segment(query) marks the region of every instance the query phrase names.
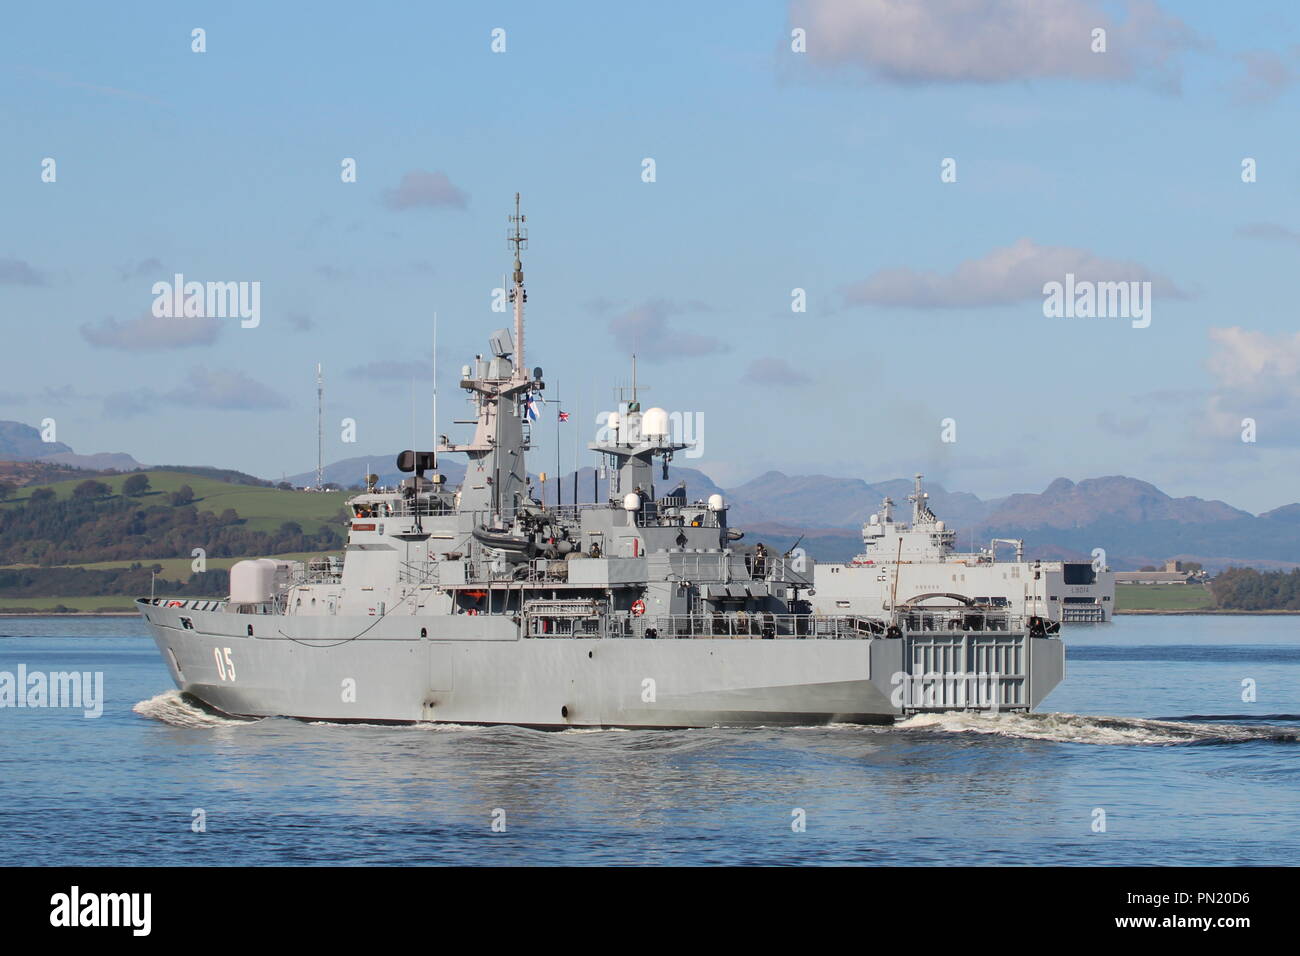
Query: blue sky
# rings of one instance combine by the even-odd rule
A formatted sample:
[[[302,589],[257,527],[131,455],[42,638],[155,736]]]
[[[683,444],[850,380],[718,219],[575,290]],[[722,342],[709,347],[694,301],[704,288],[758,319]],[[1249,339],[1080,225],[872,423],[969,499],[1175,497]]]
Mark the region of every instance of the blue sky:
[[[506,320],[489,306],[508,264],[506,217],[519,190],[530,222],[528,358],[586,422],[628,375],[628,342],[636,340],[649,403],[704,414],[704,456],[693,462],[726,486],[771,470],[884,479],[923,470],[950,488],[989,496],[1042,489],[1052,478],[1126,474],[1258,511],[1293,501],[1300,445],[1300,352],[1292,284],[1300,254],[1299,11],[1289,3],[1111,3],[1053,0],[1030,6],[1005,0],[933,2],[906,20],[886,1],[614,5],[89,4],[14,7],[0,41],[0,318],[6,331],[0,418],[58,421],[58,438],[81,452],[125,451],[148,463],[210,463],[275,478],[315,467],[314,363],[327,369],[327,421],[358,420],[355,446],[327,428],[327,459],[392,454],[430,432],[428,365],[433,311],[439,314],[443,422],[462,411],[452,376]],[[262,325],[244,330],[232,319],[164,348],[148,320],[152,283],[180,272],[192,280],[261,282]],[[1074,263],[1102,279],[1140,277],[1157,283],[1150,328],[1134,329],[1126,319],[1046,319],[1038,273]],[[553,427],[543,424],[533,468],[554,467]],[[1087,51],[1091,23],[1108,26],[1108,52]],[[1242,443],[1238,422],[1255,417],[1259,441]],[[357,159],[358,182],[340,182],[342,158]],[[790,51],[793,27],[808,30],[807,53]],[[791,289],[807,290],[807,313],[791,313]],[[999,267],[1015,247],[1029,260],[1019,271]],[[957,159],[957,182],[939,181],[943,158]],[[1241,182],[1242,158],[1257,160],[1258,181]],[[57,182],[41,182],[42,158],[57,160]],[[206,29],[207,52],[191,52],[192,28]],[[955,418],[957,442],[942,443],[940,421]],[[656,182],[641,181],[642,158],[656,161]],[[496,27],[506,30],[506,53],[489,49]],[[566,428],[565,467],[580,426]]]

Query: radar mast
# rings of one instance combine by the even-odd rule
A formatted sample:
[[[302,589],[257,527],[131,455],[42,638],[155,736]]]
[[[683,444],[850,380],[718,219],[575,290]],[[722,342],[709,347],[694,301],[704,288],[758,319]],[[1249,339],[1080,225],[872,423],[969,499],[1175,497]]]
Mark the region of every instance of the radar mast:
[[[527,245],[526,217],[520,211],[520,192],[515,195],[515,213],[508,218],[513,228],[507,238],[514,251],[513,285],[510,291],[510,299],[514,307],[514,323],[515,353],[514,357],[515,377],[517,381],[526,381],[528,377],[525,362],[524,337],[524,304],[526,300],[526,294],[520,253]]]

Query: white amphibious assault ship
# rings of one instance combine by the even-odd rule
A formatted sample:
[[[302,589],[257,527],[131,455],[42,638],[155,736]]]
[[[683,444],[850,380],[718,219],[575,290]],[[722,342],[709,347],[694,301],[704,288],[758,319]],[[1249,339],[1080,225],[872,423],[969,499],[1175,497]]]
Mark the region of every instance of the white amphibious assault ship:
[[[476,408],[474,434],[464,444],[441,439],[434,452],[403,451],[397,466],[411,475],[392,491],[374,487],[349,499],[349,537],[343,561],[240,561],[230,572],[230,596],[221,600],[139,599],[137,603],[180,690],[226,714],[348,721],[506,723],[541,727],[674,727],[883,722],[916,711],[963,709],[1027,710],[1037,705],[1064,677],[1064,648],[1052,621],[959,597],[939,606],[917,599],[888,607],[841,608],[809,558],[743,545],[720,494],[692,502],[683,486],[660,494],[654,473],[688,444],[674,441],[663,409],[642,410],[635,395],[610,432],[588,446],[609,464],[607,489],[590,503],[545,506],[531,495],[525,463],[533,405],[544,386],[541,371],[525,365],[523,248],[526,241],[517,198],[512,222],[514,327],[490,335],[491,356],[466,367],[460,383]],[[469,461],[461,488],[451,491],[436,472],[438,454],[464,454]]]
[[[1114,574],[1107,566],[1085,562],[1025,561],[1023,539],[993,539],[988,549],[967,553],[955,552],[956,533],[933,513],[917,473],[914,492],[907,497],[912,506],[911,524],[894,520],[892,499],[885,498],[882,507],[863,526],[864,552],[847,564],[816,564],[812,607],[820,613],[848,613],[877,616],[946,600],[1008,610],[1018,618],[1038,617],[1055,623],[1104,623],[1112,618],[1115,588]],[[1015,546],[1015,561],[997,561],[996,550],[998,544]]]

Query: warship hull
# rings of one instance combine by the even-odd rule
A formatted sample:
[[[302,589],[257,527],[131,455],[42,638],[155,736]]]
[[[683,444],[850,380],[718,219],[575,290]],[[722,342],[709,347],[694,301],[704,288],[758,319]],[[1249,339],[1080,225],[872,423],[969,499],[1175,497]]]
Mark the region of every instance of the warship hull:
[[[815,562],[800,550],[771,554],[762,542],[745,546],[720,492],[692,500],[683,481],[666,495],[655,492],[675,455],[700,446],[673,431],[673,413],[640,403],[634,355],[630,395],[619,389],[619,410],[599,413],[589,451],[600,457],[589,503],[562,503],[559,483],[554,506],[535,493],[525,462],[546,384],[542,370],[524,359],[524,221],[518,193],[511,222],[513,327],[490,332],[487,350],[462,367],[459,385],[474,408],[473,433],[460,442],[438,433],[433,450],[405,449],[395,462],[403,477],[395,487],[380,487],[377,474],[345,502],[347,542],[341,557],[239,560],[230,568],[226,600],[142,599],[137,603],[179,688],[208,706],[234,716],[278,716],[327,721],[508,724],[547,728],[584,727],[658,728],[884,722],[917,711],[1031,709],[1064,676],[1064,648],[1042,619],[956,593],[898,598],[895,577],[888,608],[857,609],[858,587],[843,595],[817,583]],[[466,455],[464,478],[453,492],[437,469],[439,455]],[[925,541],[951,542],[925,505],[917,477],[916,516],[926,522]],[[959,603],[938,607],[925,602],[944,596]],[[556,398],[556,424],[567,419]]]
[[[232,717],[280,716],[336,722],[511,724],[544,728],[589,727],[657,728],[886,723],[911,712],[968,709],[1026,710],[1036,705],[1064,676],[1064,650],[1060,640],[1017,633],[917,634],[897,638],[815,639],[605,639],[521,637],[511,617],[311,616],[236,613],[198,609],[209,602],[154,602],[142,599],[137,603],[179,690]]]

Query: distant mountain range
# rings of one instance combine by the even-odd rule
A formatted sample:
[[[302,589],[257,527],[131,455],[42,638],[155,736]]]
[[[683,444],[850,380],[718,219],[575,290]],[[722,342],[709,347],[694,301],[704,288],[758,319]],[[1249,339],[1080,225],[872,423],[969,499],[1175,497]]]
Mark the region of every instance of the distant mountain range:
[[[71,447],[61,442],[44,442],[37,428],[15,421],[0,421],[0,460],[17,461],[42,461],[91,470],[110,470],[129,471],[144,467],[127,453],[104,453],[81,455],[74,453]]]
[[[1090,559],[1093,548],[1104,548],[1112,568],[1132,569],[1173,559],[1198,561],[1212,570],[1239,564],[1263,568],[1300,566],[1300,502],[1255,515],[1217,500],[1169,496],[1148,482],[1124,476],[1109,476],[1078,481],[1059,477],[1040,493],[1018,493],[987,500],[966,492],[950,492],[938,483],[926,484],[930,507],[956,531],[962,550],[986,545],[992,537],[1024,538],[1028,556],[1055,559]],[[911,479],[899,478],[875,483],[821,475],[788,475],[772,471],[731,489],[721,488],[698,469],[670,467],[668,480],[657,484],[666,490],[685,480],[692,501],[720,492],[729,501],[731,525],[747,530],[746,541],[761,540],[782,549],[801,536],[812,554],[823,560],[847,560],[862,549],[860,527],[888,496],[894,499],[897,515],[907,516]],[[63,443],[43,443],[37,430],[17,422],[0,422],[0,460],[57,462],[82,468],[132,470],[143,467],[128,454],[78,455]],[[361,484],[368,469],[379,476],[381,484],[394,485],[404,476],[395,469],[395,455],[386,454],[335,461],[324,469],[324,480],[345,487]],[[449,457],[438,466],[452,486],[463,480],[465,464]],[[593,469],[580,469],[577,486],[579,501],[593,501]],[[315,484],[315,470],[288,477],[295,486]],[[564,502],[573,500],[573,472],[561,481]],[[546,486],[546,501],[555,501],[556,483],[551,475]]]

